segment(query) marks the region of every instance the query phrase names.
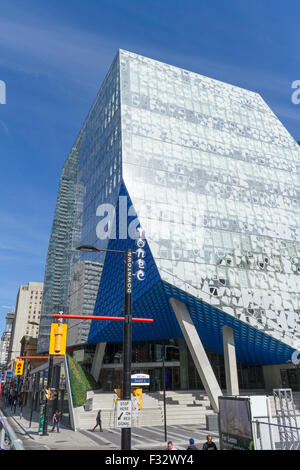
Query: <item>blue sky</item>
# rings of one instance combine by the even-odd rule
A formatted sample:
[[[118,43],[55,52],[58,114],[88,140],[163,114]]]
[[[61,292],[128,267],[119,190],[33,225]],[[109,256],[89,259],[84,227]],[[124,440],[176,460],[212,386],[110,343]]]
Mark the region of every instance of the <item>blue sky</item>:
[[[184,0],[88,0],[84,2],[76,0],[0,0],[0,80],[5,81],[7,89],[7,104],[0,106],[0,155],[1,159],[0,210],[0,335],[4,328],[6,314],[15,303],[19,285],[32,281],[43,281],[46,256],[61,168],[118,48],[125,49],[230,83],[259,92],[296,140],[300,140],[300,106],[291,102],[291,83],[300,79],[299,19],[300,15],[300,0]]]

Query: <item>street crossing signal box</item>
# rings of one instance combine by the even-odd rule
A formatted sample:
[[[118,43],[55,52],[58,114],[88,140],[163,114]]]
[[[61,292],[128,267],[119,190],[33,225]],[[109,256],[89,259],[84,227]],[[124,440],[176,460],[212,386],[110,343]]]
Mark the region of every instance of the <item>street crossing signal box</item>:
[[[132,390],[133,397],[134,396],[135,396],[139,398],[139,409],[142,409],[142,394],[143,390],[140,388]]]
[[[51,326],[50,340],[49,347],[49,354],[52,355],[63,355],[66,353],[67,331],[67,324],[57,323],[52,323]]]

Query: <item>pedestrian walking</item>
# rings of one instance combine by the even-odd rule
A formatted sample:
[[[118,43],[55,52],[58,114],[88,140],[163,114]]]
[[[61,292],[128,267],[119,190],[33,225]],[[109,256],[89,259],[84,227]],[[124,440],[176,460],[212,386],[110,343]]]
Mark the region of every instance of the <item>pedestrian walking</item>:
[[[172,442],[173,441],[169,441],[167,445],[166,451],[167,450],[177,450],[177,448],[175,448]]]
[[[203,450],[218,450],[216,444],[212,441],[212,437],[213,436],[209,435],[207,437],[207,442],[203,444]]]
[[[100,428],[100,432],[103,432],[102,428],[101,411],[102,410],[99,410],[96,417],[96,424],[92,430],[92,432],[95,432],[96,427],[99,426]]]
[[[199,449],[195,446],[194,439],[192,438],[189,439],[189,444],[187,448],[187,450],[197,450]]]
[[[59,433],[61,417],[61,412],[58,410],[57,409],[53,416],[53,427],[51,431],[52,432],[54,431],[55,427],[57,428],[57,432]]]
[[[4,390],[4,406],[7,406],[8,400],[8,392],[6,388]]]
[[[12,407],[15,415],[16,412],[17,402],[17,401],[16,397],[15,397],[12,402]]]

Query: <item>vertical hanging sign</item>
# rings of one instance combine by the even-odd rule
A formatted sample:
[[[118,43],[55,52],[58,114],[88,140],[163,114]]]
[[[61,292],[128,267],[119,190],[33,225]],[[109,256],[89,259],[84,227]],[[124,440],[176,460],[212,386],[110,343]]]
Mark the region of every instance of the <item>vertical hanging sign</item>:
[[[140,226],[137,230],[138,230],[139,234],[139,238],[135,242],[137,246],[136,254],[137,258],[136,265],[138,269],[138,270],[135,274],[136,277],[138,281],[143,281],[145,278],[145,268],[146,264],[144,259],[146,255],[146,251],[144,249],[146,243],[144,238],[142,238],[143,230]]]

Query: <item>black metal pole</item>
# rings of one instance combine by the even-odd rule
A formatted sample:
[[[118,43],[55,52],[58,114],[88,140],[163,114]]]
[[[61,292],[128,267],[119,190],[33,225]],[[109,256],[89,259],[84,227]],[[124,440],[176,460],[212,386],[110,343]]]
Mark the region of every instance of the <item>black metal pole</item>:
[[[30,428],[32,423],[33,407],[35,395],[35,385],[36,377],[34,373],[32,385],[31,400],[30,418],[29,426]]]
[[[132,249],[125,250],[125,283],[124,306],[124,328],[123,351],[123,400],[131,400],[131,366],[132,344]],[[121,450],[131,450],[131,428],[122,428],[121,435]]]
[[[164,430],[165,442],[167,442],[167,429],[166,412],[166,391],[165,372],[165,359],[166,349],[164,344],[163,364],[163,391],[164,409]]]
[[[47,432],[48,421],[47,408],[48,400],[46,396],[45,398],[44,415],[43,432],[42,436],[48,435]],[[48,390],[51,386],[51,380],[53,364],[53,355],[49,355],[49,364],[48,369],[47,384],[47,388]]]

